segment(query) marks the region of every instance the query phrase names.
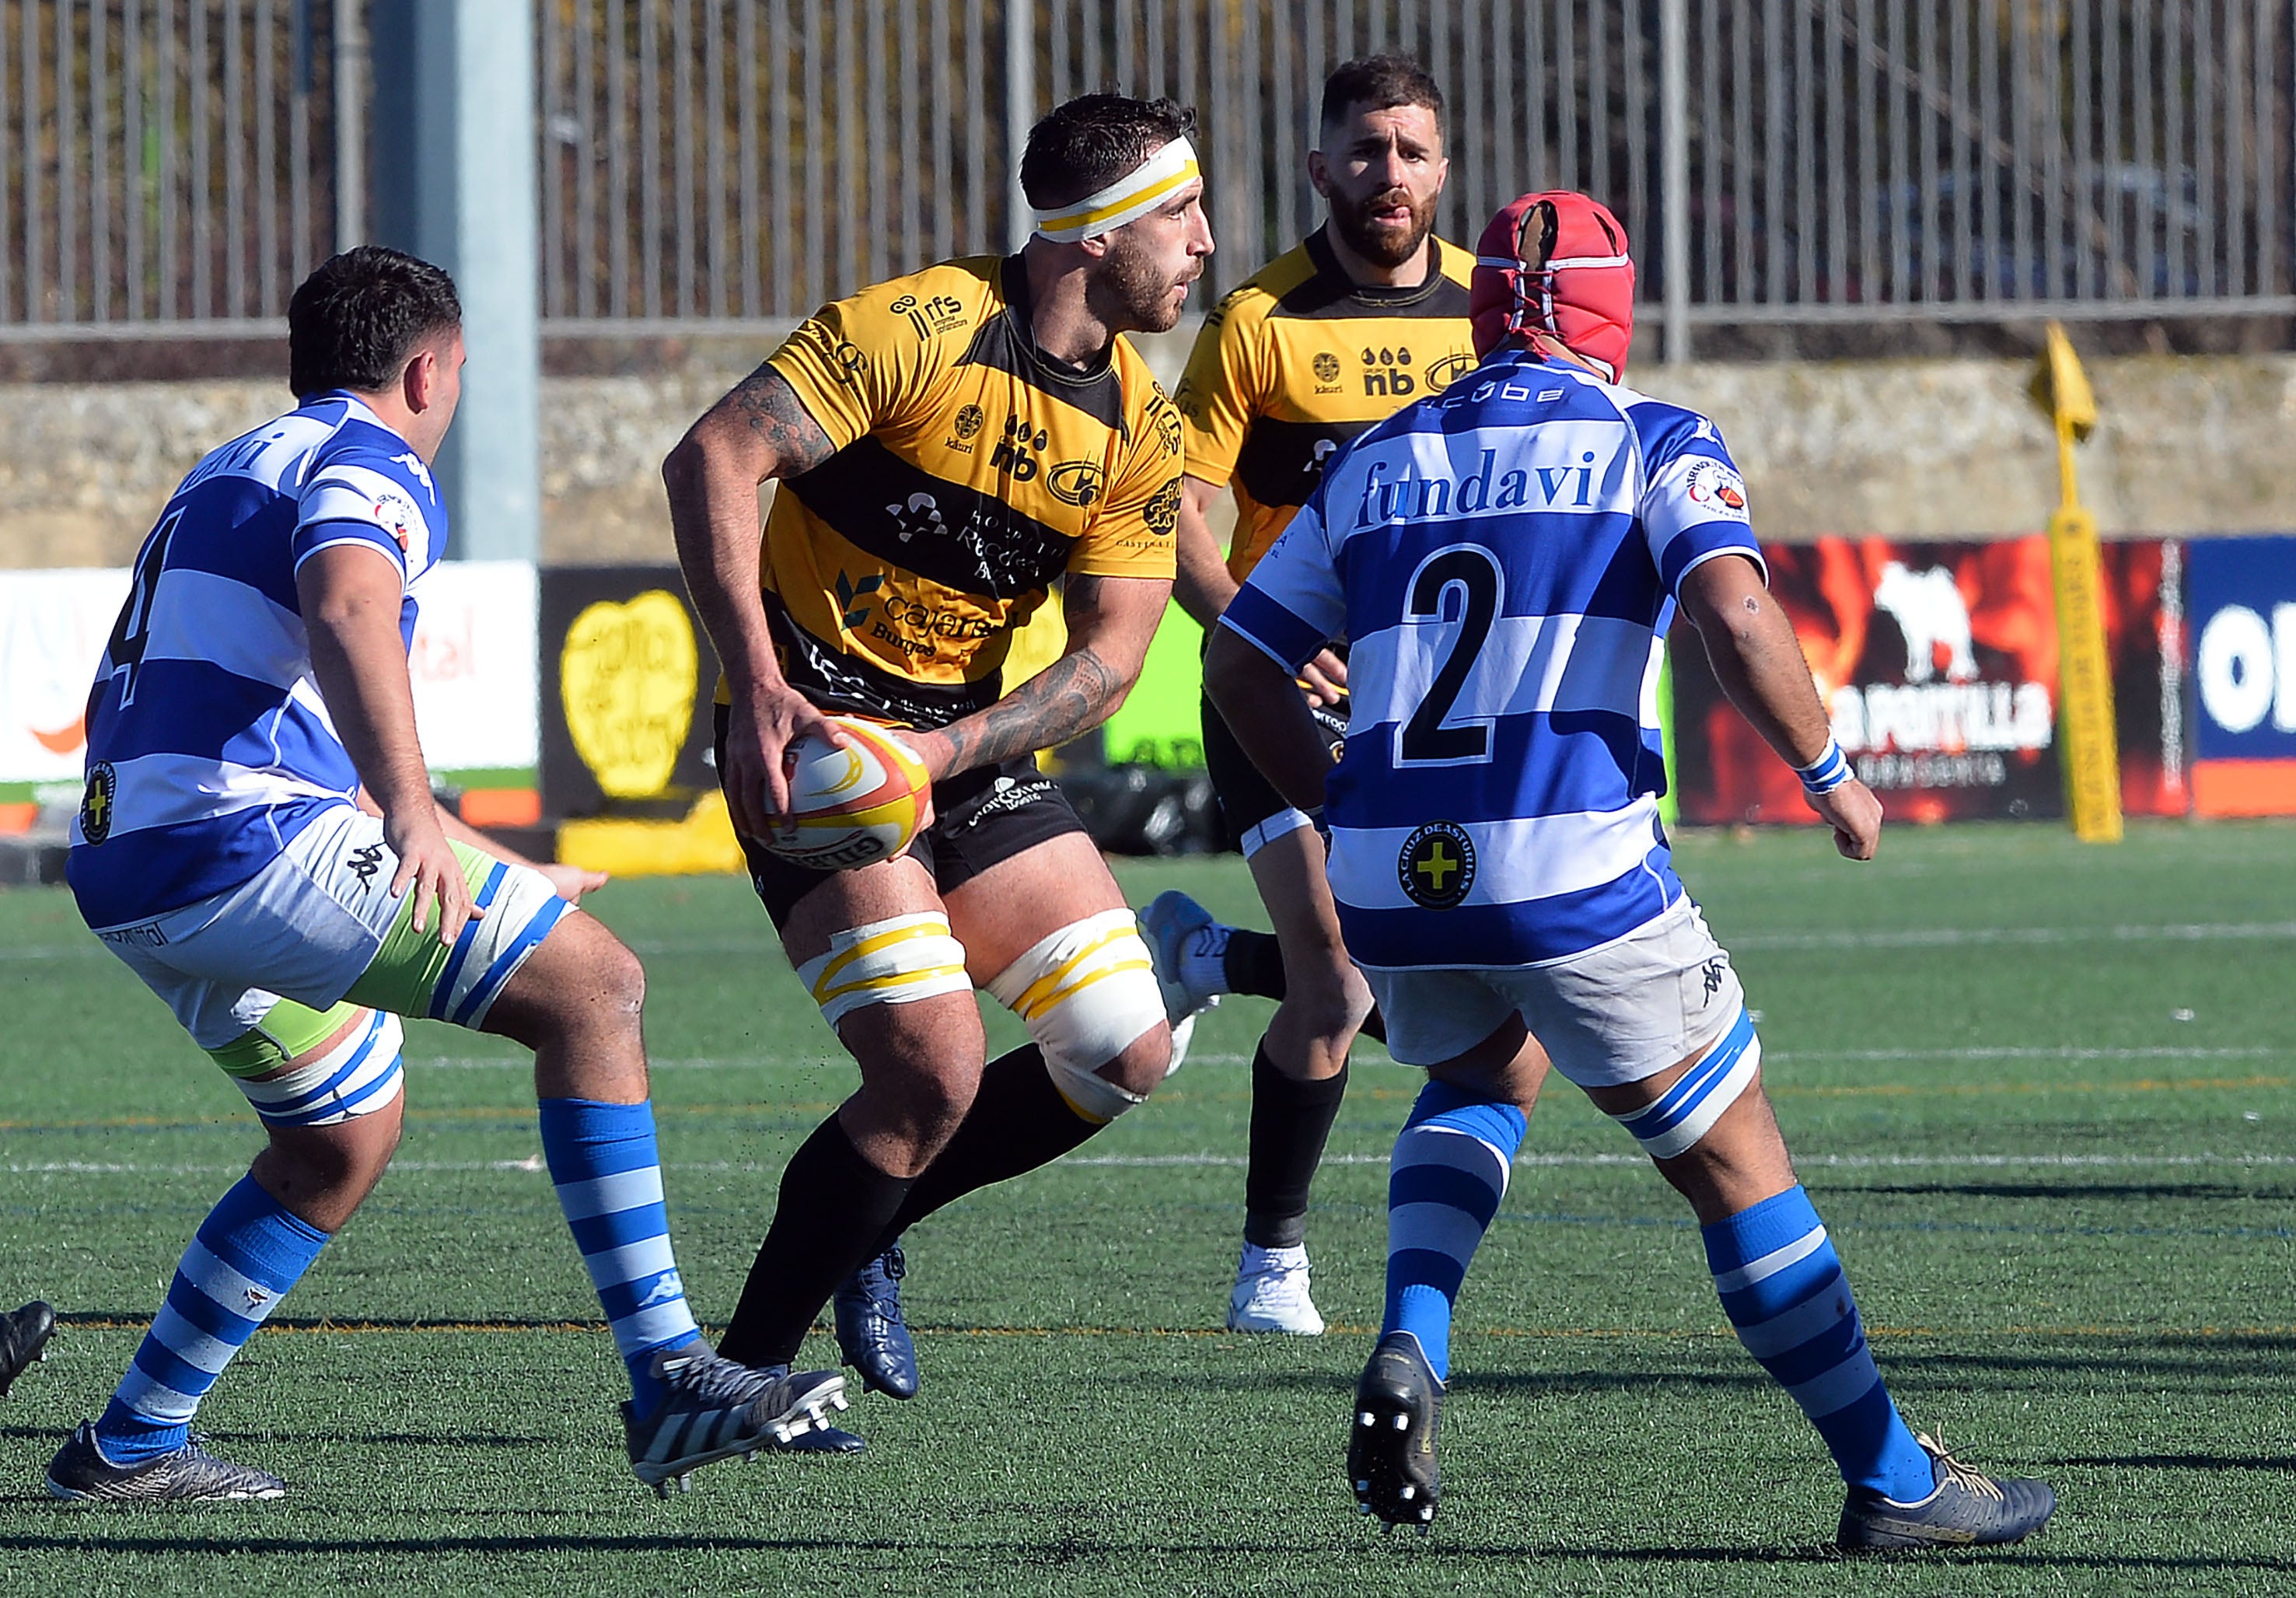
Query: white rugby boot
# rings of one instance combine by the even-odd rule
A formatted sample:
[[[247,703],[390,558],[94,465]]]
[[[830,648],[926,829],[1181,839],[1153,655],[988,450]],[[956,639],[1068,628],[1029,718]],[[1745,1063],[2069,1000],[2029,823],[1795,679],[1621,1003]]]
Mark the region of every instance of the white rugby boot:
[[[1231,1332],[1282,1333],[1316,1337],[1325,1331],[1325,1322],[1311,1299],[1309,1265],[1305,1246],[1267,1250],[1245,1242],[1231,1298],[1226,1323]]]

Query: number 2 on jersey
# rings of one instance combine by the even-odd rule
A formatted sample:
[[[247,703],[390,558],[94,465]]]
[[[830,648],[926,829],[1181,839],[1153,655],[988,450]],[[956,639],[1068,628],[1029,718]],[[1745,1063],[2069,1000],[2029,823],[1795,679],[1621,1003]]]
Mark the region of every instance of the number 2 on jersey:
[[[1455,587],[1462,592],[1457,629],[1431,680],[1427,693],[1399,732],[1397,757],[1398,766],[1474,764],[1491,759],[1491,720],[1486,718],[1464,725],[1444,725],[1490,632],[1498,610],[1503,586],[1502,574],[1493,556],[1480,545],[1464,545],[1439,550],[1427,558],[1412,576],[1403,619],[1445,623],[1447,595]]]

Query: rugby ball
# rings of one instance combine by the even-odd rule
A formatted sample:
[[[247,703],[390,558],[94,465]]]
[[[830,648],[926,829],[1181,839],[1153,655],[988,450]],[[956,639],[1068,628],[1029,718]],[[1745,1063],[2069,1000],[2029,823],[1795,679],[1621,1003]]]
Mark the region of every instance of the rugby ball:
[[[931,776],[921,757],[890,727],[855,717],[834,715],[828,717],[850,741],[843,749],[809,733],[789,746],[790,811],[763,842],[767,850],[780,858],[816,870],[851,869],[895,856],[910,845],[926,812]]]

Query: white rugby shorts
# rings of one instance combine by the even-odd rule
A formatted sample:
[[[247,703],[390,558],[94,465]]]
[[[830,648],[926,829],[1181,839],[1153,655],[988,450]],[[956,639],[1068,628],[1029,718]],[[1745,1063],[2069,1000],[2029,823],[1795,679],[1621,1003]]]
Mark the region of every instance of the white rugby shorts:
[[[1386,1025],[1390,1053],[1399,1062],[1427,1067],[1461,1056],[1518,1014],[1546,1049],[1557,1070],[1584,1088],[1637,1082],[1704,1053],[1733,1025],[1743,1003],[1742,990],[1726,951],[1716,942],[1697,906],[1686,895],[1670,908],[1622,938],[1566,959],[1533,966],[1465,969],[1365,970]]]
[[[200,1047],[212,1051],[231,1044],[257,1027],[282,997],[321,1012],[337,1004],[370,971],[406,899],[390,892],[399,859],[384,840],[382,822],[346,801],[311,820],[265,868],[243,883],[170,914],[95,932],[170,1008]],[[547,879],[531,867],[506,866],[487,914],[471,924],[465,946],[439,981],[464,1012],[448,1017],[475,1028],[504,984],[540,939],[528,933],[546,917],[542,931],[566,908]]]

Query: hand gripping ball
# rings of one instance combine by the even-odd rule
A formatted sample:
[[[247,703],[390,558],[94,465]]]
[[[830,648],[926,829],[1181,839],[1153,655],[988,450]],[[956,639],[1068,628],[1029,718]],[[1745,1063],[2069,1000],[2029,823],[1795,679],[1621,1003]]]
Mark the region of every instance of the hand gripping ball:
[[[789,746],[790,811],[763,842],[766,849],[783,859],[816,870],[850,869],[893,856],[908,847],[926,815],[931,776],[922,758],[892,728],[857,717],[838,715],[828,717],[850,741],[841,749],[816,735],[803,736]]]

